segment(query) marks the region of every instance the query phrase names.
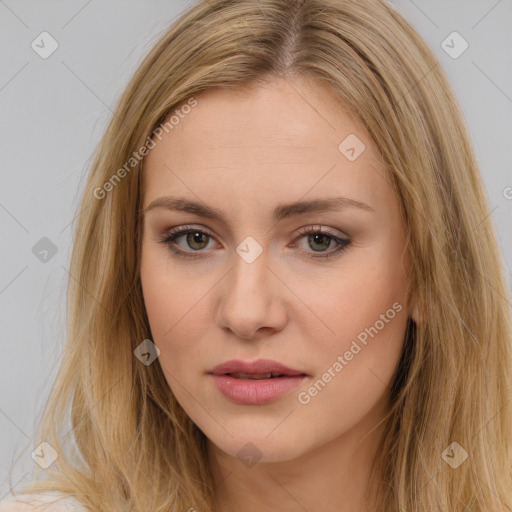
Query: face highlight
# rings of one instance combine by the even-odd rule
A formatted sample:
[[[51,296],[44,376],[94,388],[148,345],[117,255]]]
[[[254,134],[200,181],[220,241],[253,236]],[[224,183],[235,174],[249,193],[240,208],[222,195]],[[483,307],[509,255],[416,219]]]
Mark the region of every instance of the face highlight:
[[[360,122],[348,114],[321,85],[298,80],[290,84],[277,78],[270,84],[251,89],[203,91],[197,96],[198,106],[153,148],[144,161],[143,231],[141,281],[153,341],[160,350],[159,362],[176,399],[217,450],[234,457],[251,442],[262,462],[290,461],[345,436],[360,437],[377,423],[386,410],[390,384],[398,362],[410,309],[408,302],[408,261],[398,199],[379,160],[378,151]],[[228,360],[257,361],[262,359],[276,361],[301,373],[302,377],[285,392],[264,403],[237,403],[220,391],[209,371]]]

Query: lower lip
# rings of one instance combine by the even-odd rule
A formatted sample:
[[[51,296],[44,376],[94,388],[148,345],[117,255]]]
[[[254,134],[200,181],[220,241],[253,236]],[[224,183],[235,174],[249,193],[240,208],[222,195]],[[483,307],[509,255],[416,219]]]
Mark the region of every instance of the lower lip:
[[[244,404],[252,405],[270,403],[298,386],[306,377],[305,375],[289,376],[265,379],[242,379],[236,378],[226,375],[216,375],[210,374],[220,392],[229,400],[237,404]]]

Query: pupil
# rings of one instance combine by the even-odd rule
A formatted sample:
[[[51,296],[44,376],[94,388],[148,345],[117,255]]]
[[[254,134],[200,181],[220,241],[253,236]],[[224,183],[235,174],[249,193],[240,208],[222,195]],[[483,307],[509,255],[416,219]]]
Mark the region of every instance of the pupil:
[[[194,232],[196,233],[189,233],[187,239],[187,241],[192,248],[195,248],[190,244],[196,243],[200,244],[203,243],[203,245],[205,241],[201,242],[201,237],[205,236],[203,235],[205,234],[198,232]],[[204,247],[200,247],[198,248],[202,248]]]
[[[328,235],[320,234],[313,234],[315,235],[311,235],[314,240],[314,243],[320,243],[322,246],[322,240],[324,243],[324,249],[328,247],[329,243],[329,237]],[[318,239],[320,239],[320,242],[318,242]],[[310,247],[313,248],[311,245],[310,243]]]

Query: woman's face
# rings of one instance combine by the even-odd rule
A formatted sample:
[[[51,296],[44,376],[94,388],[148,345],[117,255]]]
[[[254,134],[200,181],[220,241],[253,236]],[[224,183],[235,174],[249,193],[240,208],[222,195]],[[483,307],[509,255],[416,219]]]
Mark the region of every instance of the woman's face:
[[[159,361],[171,390],[185,411],[216,447],[229,455],[271,462],[290,460],[347,434],[372,428],[386,409],[389,387],[398,362],[410,308],[408,301],[408,262],[398,201],[375,146],[361,124],[342,109],[320,84],[295,80],[292,85],[278,78],[270,84],[256,89],[208,90],[196,95],[197,105],[182,112],[145,158],[143,209],[152,206],[144,215],[141,280],[153,341],[160,350]],[[211,372],[220,364],[234,360],[250,363],[268,359],[294,370],[294,375],[269,377],[261,374],[288,372],[273,366],[218,368],[215,377]],[[170,242],[168,233],[175,228],[191,229]],[[232,373],[258,374],[262,380]],[[317,207],[330,199],[331,207]]]

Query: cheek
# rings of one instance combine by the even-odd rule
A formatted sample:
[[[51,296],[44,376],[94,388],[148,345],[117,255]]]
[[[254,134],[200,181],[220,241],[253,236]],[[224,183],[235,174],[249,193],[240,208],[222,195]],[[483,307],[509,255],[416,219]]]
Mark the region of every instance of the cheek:
[[[141,284],[143,292],[144,302],[154,342],[162,352],[160,357],[162,361],[168,358],[168,353],[171,347],[177,349],[175,354],[179,356],[183,350],[191,346],[190,340],[197,336],[201,325],[205,325],[204,319],[198,318],[204,310],[205,291],[209,287],[199,279],[192,279],[179,270],[179,265],[173,265],[170,256],[165,255],[160,248],[151,248],[142,250],[141,273]]]
[[[142,251],[141,272],[141,282],[145,306],[151,331],[152,340],[160,351],[158,361],[170,388],[180,403],[185,404],[190,402],[190,396],[202,396],[197,387],[200,383],[191,368],[200,372],[208,370],[206,361],[211,361],[215,359],[214,347],[209,342],[212,338],[211,334],[213,313],[210,299],[215,290],[213,288],[218,279],[212,279],[211,273],[204,272],[202,276],[195,272],[186,269],[184,265],[173,261],[161,248],[148,247]]]
[[[322,281],[322,285],[311,294],[309,302],[314,304],[313,309],[327,326],[325,345],[330,353],[337,350],[342,350],[361,334],[360,339],[364,342],[365,332],[378,322],[377,326],[383,328],[379,331],[380,339],[388,337],[394,341],[405,326],[400,311],[406,312],[407,280],[402,268],[400,259],[391,251],[372,250],[364,254],[358,254],[354,261],[347,258],[337,274]]]
[[[316,347],[315,354],[317,372],[308,384],[299,390],[295,398],[299,413],[297,417],[302,416],[306,422],[311,421],[315,422],[319,440],[332,439],[341,433],[349,431],[364,418],[377,417],[378,411],[383,411],[387,403],[389,391],[402,349],[407,317],[405,306],[401,301],[395,299],[401,295],[391,293],[384,283],[364,289],[358,286],[364,284],[362,280],[358,285],[354,285],[351,300],[342,300],[338,303],[337,314],[330,316],[330,326],[337,336],[332,336],[331,341],[323,343],[321,353]],[[347,283],[347,291],[351,287]]]
[[[401,353],[407,320],[406,300],[407,294],[407,285],[399,259],[395,260],[394,255],[382,253],[376,258],[375,253],[367,259],[361,256],[353,266],[348,264],[337,277],[324,284],[322,297],[326,299],[316,303],[316,310],[328,329],[322,342],[317,343],[315,349],[318,373],[315,378],[320,380],[315,388],[305,391],[317,405],[329,403],[333,415],[351,412],[350,417],[358,417],[367,407],[371,407],[385,391],[391,381]]]
[[[322,361],[318,366],[319,370],[310,383],[301,390],[297,398],[304,415],[309,418],[321,418],[321,423],[317,425],[322,437],[333,438],[341,432],[349,430],[372,411],[382,410],[387,402],[389,389],[397,366],[402,348],[407,318],[406,310],[395,301],[395,309],[391,303],[387,308],[374,308],[374,315],[369,311],[365,312],[367,319],[351,321],[349,328],[339,329],[343,334],[336,343],[330,343],[322,355]],[[382,313],[385,320],[379,318]]]

